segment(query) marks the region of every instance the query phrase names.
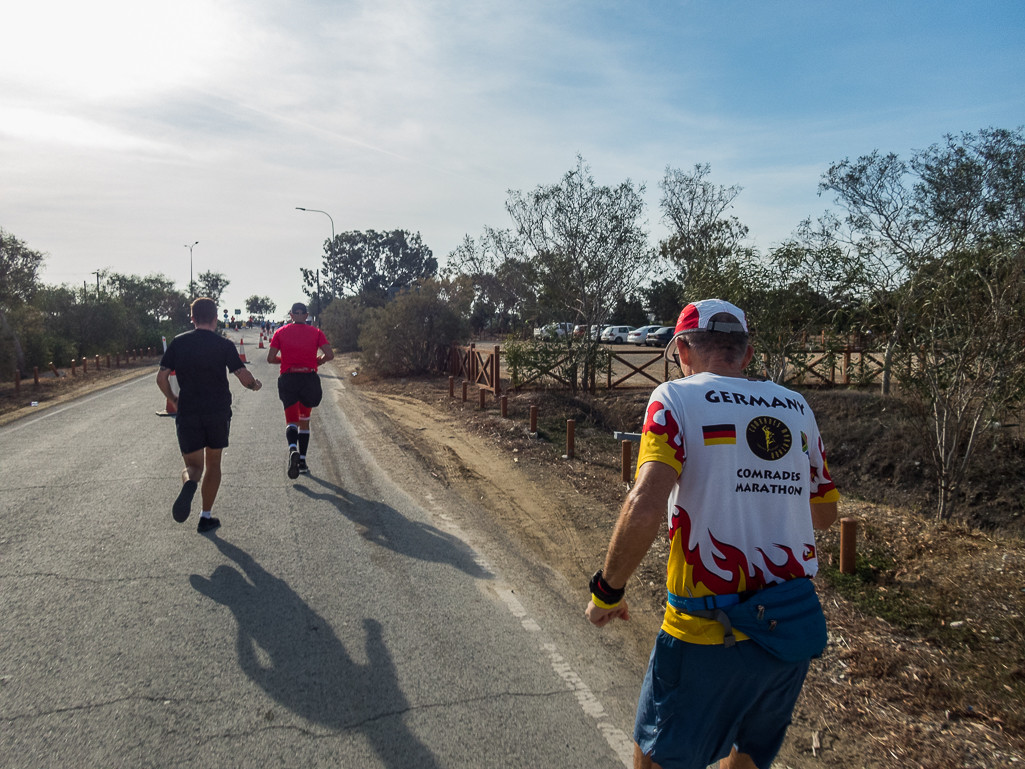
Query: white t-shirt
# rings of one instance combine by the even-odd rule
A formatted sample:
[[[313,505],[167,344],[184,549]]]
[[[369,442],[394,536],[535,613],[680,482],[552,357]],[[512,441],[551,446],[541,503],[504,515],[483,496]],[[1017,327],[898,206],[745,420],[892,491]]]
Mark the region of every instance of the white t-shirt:
[[[737,593],[798,577],[816,575],[818,563],[809,503],[835,502],[839,496],[829,476],[825,453],[813,413],[803,397],[772,382],[722,376],[705,372],[658,386],[648,402],[637,467],[651,460],[671,465],[680,476],[669,498],[668,519],[671,548],[667,572],[667,590],[681,597]],[[687,615],[668,605],[662,629],[682,640],[706,644],[724,642],[721,623]]]

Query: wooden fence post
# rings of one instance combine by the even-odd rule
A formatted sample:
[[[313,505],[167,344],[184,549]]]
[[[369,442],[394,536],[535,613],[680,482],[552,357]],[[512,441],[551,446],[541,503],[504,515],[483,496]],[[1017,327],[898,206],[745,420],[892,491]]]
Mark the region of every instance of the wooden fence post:
[[[632,442],[624,439],[621,443],[622,447],[622,481],[628,484],[631,478],[632,454]]]
[[[88,372],[88,358],[84,356],[83,355],[82,362],[82,373],[85,374]]]
[[[501,393],[500,372],[500,348],[497,344],[494,348],[492,363],[493,391],[497,398]]]
[[[534,434],[537,433],[537,424],[538,408],[535,404],[530,407],[530,433]]]
[[[844,349],[843,376],[843,381],[844,385],[850,385],[851,346],[849,342]]]
[[[571,459],[574,458],[575,448],[575,420],[569,419],[567,422],[567,457]]]
[[[95,357],[95,368],[97,372],[99,372],[101,367],[101,363],[99,354],[98,353]]]
[[[71,359],[71,375],[72,377],[76,376],[76,368],[75,359]]]
[[[507,418],[507,395],[504,394],[500,396],[501,412],[501,416],[503,419]]]
[[[487,390],[481,386],[478,391],[479,395],[479,409],[484,411],[486,404],[485,402]]]
[[[840,572],[844,574],[855,574],[857,527],[857,522],[856,518],[846,517],[841,519],[840,536]]]

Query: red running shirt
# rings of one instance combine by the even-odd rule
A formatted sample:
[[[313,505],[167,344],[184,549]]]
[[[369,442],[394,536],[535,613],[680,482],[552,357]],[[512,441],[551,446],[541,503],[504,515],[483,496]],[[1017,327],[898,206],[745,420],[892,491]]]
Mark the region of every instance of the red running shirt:
[[[280,359],[280,373],[286,373],[293,370],[314,372],[318,370],[317,355],[319,348],[329,343],[320,328],[304,324],[290,323],[276,330],[270,342],[270,347],[278,350]]]

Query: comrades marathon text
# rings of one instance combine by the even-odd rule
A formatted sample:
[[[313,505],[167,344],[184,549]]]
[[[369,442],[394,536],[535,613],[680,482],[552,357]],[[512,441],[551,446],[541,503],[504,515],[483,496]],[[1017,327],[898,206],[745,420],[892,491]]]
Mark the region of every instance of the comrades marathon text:
[[[798,496],[802,496],[807,493],[802,486],[779,485],[775,484],[743,483],[738,483],[735,489],[735,493],[748,492],[774,494],[780,494]]]

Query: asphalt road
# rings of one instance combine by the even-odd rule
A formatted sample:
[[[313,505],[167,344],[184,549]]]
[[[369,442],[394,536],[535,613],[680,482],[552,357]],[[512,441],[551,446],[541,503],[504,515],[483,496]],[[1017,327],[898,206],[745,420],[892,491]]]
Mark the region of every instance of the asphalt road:
[[[188,522],[174,524],[169,509],[180,487],[180,461],[172,420],[154,416],[164,401],[150,376],[108,389],[0,428],[0,767],[612,767],[630,765],[632,717],[642,674],[614,633],[593,630],[582,617],[581,592],[513,546],[483,509],[457,498],[396,447],[383,420],[365,409],[338,369],[324,369],[325,400],[314,416],[309,475],[290,482],[285,475],[284,423],[273,371],[249,331],[245,350],[265,389],[253,394],[232,381],[234,418],[215,515],[224,523],[215,535],[196,533],[199,494]]]

